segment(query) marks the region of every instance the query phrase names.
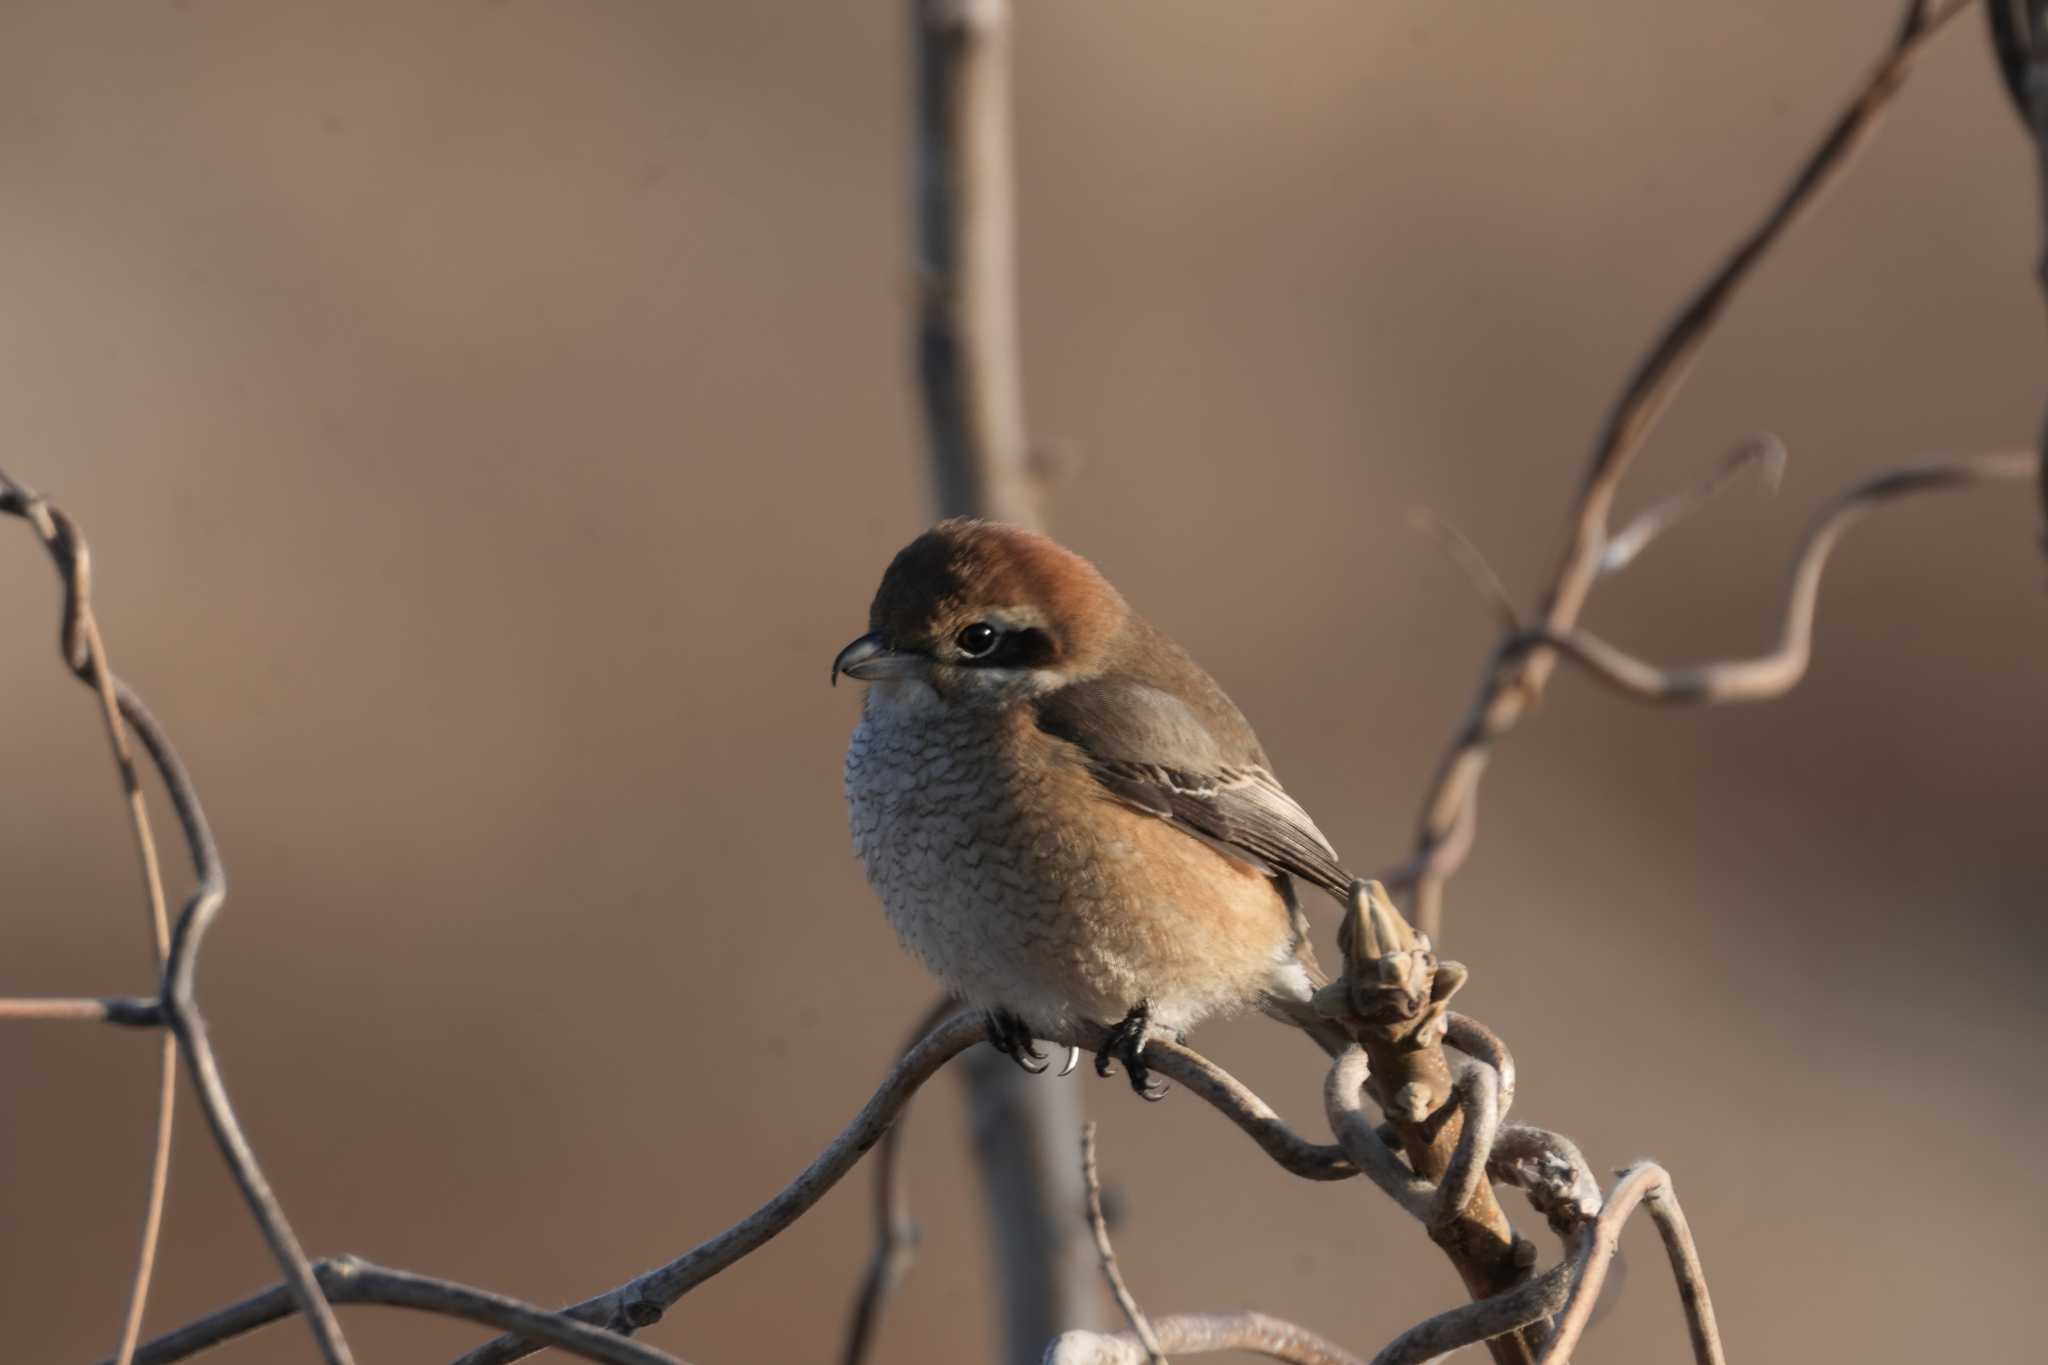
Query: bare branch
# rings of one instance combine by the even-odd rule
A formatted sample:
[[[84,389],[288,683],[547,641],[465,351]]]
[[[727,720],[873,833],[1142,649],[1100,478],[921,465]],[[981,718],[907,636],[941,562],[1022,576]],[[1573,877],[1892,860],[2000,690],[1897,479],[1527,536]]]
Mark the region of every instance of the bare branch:
[[[1992,42],[2004,82],[2021,120],[2035,144],[2038,188],[2042,198],[2041,215],[2044,233],[2048,233],[2048,0],[1988,0],[1986,7]],[[2039,447],[2039,495],[2044,516],[2048,518],[2048,421],[2044,421]],[[2044,248],[2035,272],[2043,288],[2048,290],[2048,246]],[[2042,546],[2048,551],[2048,530],[2043,533]]]
[[[1420,1365],[1456,1350],[1540,1325],[1563,1304],[1572,1280],[1573,1264],[1567,1261],[1502,1293],[1445,1311],[1405,1331],[1375,1356],[1371,1365]]]
[[[1435,1188],[1431,1183],[1415,1175],[1383,1140],[1363,1106],[1363,1090],[1370,1071],[1367,1055],[1362,1048],[1353,1048],[1337,1060],[1326,1078],[1325,1101],[1330,1124],[1343,1149],[1376,1186],[1411,1216],[1427,1223],[1433,1214]]]
[[[1576,495],[1566,545],[1539,612],[1543,632],[1563,637],[1573,630],[1594,582],[1608,538],[1608,516],[1620,482],[1738,290],[1787,230],[1809,209],[1869,136],[1929,38],[1971,2],[1953,0],[1930,12],[1914,0],[1891,48],[1845,107],[1775,204],[1671,320],[1644,353],[1605,421]],[[1451,838],[1476,791],[1493,748],[1539,698],[1556,662],[1555,649],[1540,646],[1518,651],[1507,668],[1490,659],[1472,702],[1430,784],[1423,806],[1412,865],[1417,927],[1432,939],[1441,939],[1443,887],[1463,860],[1452,856]]]
[[[1604,1200],[1597,1180],[1576,1144],[1560,1135],[1534,1126],[1503,1124],[1488,1160],[1488,1173],[1495,1181],[1524,1190],[1533,1206],[1547,1218],[1553,1230],[1567,1237],[1597,1216]]]
[[[1295,1365],[1365,1365],[1358,1357],[1305,1328],[1260,1312],[1174,1315],[1153,1320],[1161,1348],[1176,1354],[1187,1355],[1240,1351]],[[1146,1349],[1133,1332],[1111,1334],[1072,1330],[1057,1338],[1045,1356],[1045,1365],[1146,1365]]]
[[[1151,1365],[1167,1365],[1164,1351],[1148,1319],[1123,1278],[1112,1244],[1102,1206],[1095,1140],[1096,1126],[1091,1120],[1083,1125],[1081,1158],[1089,1227],[1099,1255],[1104,1278]]]
[[[1489,608],[1504,630],[1511,633],[1521,629],[1520,615],[1499,576],[1479,548],[1457,528],[1424,507],[1415,507],[1409,513],[1410,526],[1433,537],[1465,575],[1476,593]]]
[[[1475,1019],[1455,1011],[1447,1011],[1445,1015],[1445,1042],[1468,1056],[1485,1063],[1497,1073],[1500,1114],[1504,1117],[1511,1108],[1515,1097],[1517,1078],[1516,1064],[1504,1041],[1490,1029]]]
[[[921,1232],[911,1213],[901,1158],[909,1117],[908,1104],[886,1131],[875,1150],[873,1201],[874,1249],[854,1303],[841,1356],[842,1365],[861,1365],[871,1345],[887,1300],[911,1266]],[[906,1053],[960,1007],[950,996],[942,996],[921,1013],[902,1050]]]
[[[1656,703],[1718,705],[1770,700],[1788,693],[1804,677],[1810,661],[1813,624],[1820,581],[1830,554],[1848,528],[1879,504],[1915,493],[1999,481],[2025,481],[2033,479],[2035,457],[2026,451],[1981,454],[1913,462],[1864,480],[1827,502],[1810,523],[1789,578],[1786,606],[1777,649],[1755,658],[1715,662],[1684,668],[1662,669],[1629,655],[1583,630],[1560,634],[1538,631],[1522,638],[1522,646],[1554,648],[1624,695]]]
[[[373,1304],[411,1308],[509,1330],[590,1360],[616,1365],[683,1365],[672,1355],[589,1324],[508,1297],[445,1280],[374,1265],[349,1255],[315,1262],[312,1270],[328,1302],[339,1304]],[[288,1289],[278,1284],[140,1346],[134,1365],[170,1365],[223,1342],[294,1314],[298,1309]]]
[[[866,1105],[801,1175],[754,1213],[685,1254],[614,1289],[563,1310],[570,1316],[626,1334],[652,1324],[681,1296],[767,1242],[804,1213],[876,1143],[917,1089],[948,1061],[987,1036],[985,1019],[968,1011],[947,1020],[904,1055]],[[497,1339],[460,1357],[459,1365],[501,1365],[529,1354],[537,1348],[513,1335]]]
[[[144,867],[162,970],[160,1008],[176,1039],[199,1093],[202,1110],[234,1178],[296,1297],[327,1365],[353,1365],[346,1341],[312,1274],[311,1269],[235,1118],[192,990],[199,948],[226,895],[225,873],[193,784],[170,742],[136,694],[108,668],[90,600],[90,556],[82,534],[62,511],[0,472],[0,511],[25,518],[36,530],[57,569],[65,594],[59,646],[71,671],[100,697]],[[158,865],[138,774],[127,739],[129,729],[139,739],[157,771],[183,828],[197,886],[167,938]],[[171,1080],[161,1087],[152,1183],[137,1271],[124,1326],[124,1354],[138,1330],[152,1272],[168,1165]]]
[[[117,1365],[131,1365],[142,1330],[167,1198],[177,1079],[177,1036],[167,1031],[159,1041],[159,1074],[155,1134],[144,1222],[137,1265],[115,1359]]]
[[[1598,1299],[1600,1288],[1617,1249],[1620,1231],[1638,1203],[1648,1199],[1679,1285],[1697,1365],[1725,1365],[1711,1303],[1695,1249],[1666,1172],[1654,1163],[1644,1162],[1624,1171],[1592,1226],[1582,1250],[1572,1258],[1581,1267],[1538,1365],[1560,1365],[1569,1359]]]
[[[1465,1118],[1451,1162],[1438,1184],[1427,1222],[1433,1229],[1448,1229],[1479,1194],[1486,1177],[1486,1165],[1498,1131],[1500,1110],[1498,1074],[1483,1062],[1469,1062],[1461,1066],[1452,1098]]]
[[[651,1324],[687,1292],[769,1241],[803,1214],[874,1145],[918,1089],[949,1060],[987,1037],[986,1019],[969,1010],[949,1018],[905,1054],[860,1112],[807,1169],[760,1209],[684,1255],[625,1284],[562,1310],[580,1321],[601,1323],[623,1334]],[[1292,1132],[1265,1103],[1228,1073],[1187,1047],[1161,1039],[1147,1043],[1146,1057],[1151,1066],[1205,1100],[1254,1138],[1284,1168],[1311,1179],[1343,1179],[1357,1172],[1338,1150],[1309,1143]],[[531,1353],[533,1346],[507,1335],[461,1356],[455,1365],[502,1365]],[[1095,1049],[1108,1034],[1093,1026],[1053,1042]]]
[[[163,1014],[157,1001],[133,997],[75,998],[31,998],[0,999],[0,1021],[81,1021],[110,1023],[130,1027],[156,1028],[164,1024]]]
[[[971,515],[1030,525],[1038,522],[1040,493],[1027,439],[1019,358],[1014,255],[1014,178],[1010,128],[1010,15],[1007,0],[910,0],[914,54],[916,258],[920,303],[914,344],[930,462],[940,516]]]
[[[1654,540],[1708,504],[1734,483],[1739,476],[1754,466],[1767,495],[1775,492],[1781,481],[1787,458],[1783,443],[1771,433],[1757,433],[1725,458],[1705,478],[1652,505],[1606,542],[1597,567],[1602,576],[1618,573],[1629,566]]]

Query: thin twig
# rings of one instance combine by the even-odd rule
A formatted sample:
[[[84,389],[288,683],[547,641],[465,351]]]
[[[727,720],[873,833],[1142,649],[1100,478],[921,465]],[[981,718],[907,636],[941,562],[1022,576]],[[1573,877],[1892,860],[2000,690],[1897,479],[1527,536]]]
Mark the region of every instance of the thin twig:
[[[1972,0],[1953,0],[1930,13],[1914,0],[1890,49],[1844,108],[1782,195],[1652,342],[1614,404],[1600,432],[1572,507],[1567,544],[1538,613],[1543,631],[1562,636],[1573,629],[1597,576],[1608,533],[1608,515],[1621,481],[1735,294],[1790,226],[1805,214],[1867,139],[1926,42]],[[1557,659],[1553,648],[1537,647],[1520,652],[1507,669],[1490,659],[1472,701],[1430,783],[1419,821],[1411,870],[1417,928],[1441,942],[1443,886],[1462,863],[1450,841],[1481,779],[1493,748],[1539,698]]]
[[[99,694],[126,792],[149,887],[162,971],[160,1006],[199,1092],[202,1110],[234,1178],[297,1299],[327,1365],[353,1365],[344,1335],[313,1277],[311,1269],[236,1120],[206,1034],[193,989],[199,946],[226,896],[225,873],[193,785],[170,742],[135,692],[109,669],[90,602],[90,556],[84,539],[67,515],[12,478],[0,472],[0,511],[23,517],[36,529],[57,569],[64,595],[59,647],[71,671]],[[161,882],[138,775],[127,740],[128,730],[142,743],[180,819],[197,885],[167,938],[163,924]],[[138,1329],[153,1267],[168,1167],[169,1111],[174,1082],[161,1086],[152,1183],[136,1277],[124,1323],[124,1342]]]
[[[1633,563],[1657,538],[1709,504],[1751,467],[1757,468],[1766,494],[1774,493],[1781,482],[1787,458],[1782,441],[1768,432],[1754,435],[1722,460],[1706,477],[1653,504],[1608,540],[1599,558],[1598,571],[1603,576],[1619,573]]]
[[[871,1347],[886,1302],[911,1266],[921,1233],[909,1207],[907,1176],[903,1172],[902,1152],[909,1121],[908,1102],[875,1148],[872,1212],[875,1244],[852,1310],[841,1356],[842,1365],[861,1365]],[[942,996],[921,1013],[902,1050],[906,1053],[959,1008],[951,996]]]
[[[1262,1312],[1172,1315],[1153,1320],[1160,1346],[1177,1355],[1192,1355],[1223,1352],[1244,1352],[1295,1365],[1366,1365],[1358,1357],[1308,1329]],[[1044,1365],[1146,1365],[1146,1347],[1133,1332],[1109,1333],[1070,1330],[1057,1338],[1045,1356]]]
[[[1573,1280],[1573,1263],[1569,1260],[1504,1292],[1444,1311],[1406,1330],[1375,1355],[1372,1365],[1421,1365],[1466,1347],[1536,1326],[1555,1313],[1564,1302]]]
[[[977,1012],[963,1012],[947,1020],[904,1055],[860,1112],[807,1168],[780,1193],[750,1215],[685,1254],[618,1287],[563,1310],[569,1316],[626,1334],[651,1324],[688,1291],[766,1243],[808,1210],[878,1141],[916,1090],[948,1061],[987,1036],[985,1019]],[[515,1336],[503,1336],[460,1357],[459,1365],[500,1365],[522,1358],[537,1348]]]
[[[1462,532],[1426,507],[1411,508],[1409,515],[1410,524],[1419,531],[1431,535],[1467,578],[1474,591],[1489,608],[1504,631],[1515,632],[1521,628],[1520,614],[1499,576],[1481,550]]]
[[[1427,1225],[1434,1209],[1435,1187],[1408,1168],[1380,1136],[1376,1125],[1363,1108],[1363,1091],[1369,1075],[1369,1061],[1364,1049],[1354,1047],[1338,1058],[1329,1071],[1325,1087],[1326,1112],[1334,1134],[1353,1163],[1399,1207]]]
[[[111,1023],[131,1027],[159,1028],[164,1021],[160,1004],[154,1000],[132,997],[76,998],[29,998],[0,999],[0,1021],[79,1021]]]
[[[2027,452],[2003,452],[1918,461],[1869,477],[1825,503],[1808,527],[1790,575],[1778,647],[1755,658],[1718,661],[1690,667],[1663,669],[1639,659],[1580,629],[1567,633],[1535,632],[1522,638],[1522,646],[1553,648],[1588,670],[1594,677],[1630,697],[1658,703],[1716,705],[1763,701],[1783,696],[1802,680],[1810,663],[1813,625],[1820,582],[1831,552],[1849,528],[1879,504],[1914,493],[2000,481],[2030,481],[2034,475],[2034,456]]]
[[[986,1019],[970,1010],[947,1019],[904,1055],[859,1113],[802,1174],[761,1208],[687,1253],[620,1286],[563,1310],[579,1320],[599,1322],[622,1334],[653,1323],[684,1294],[766,1243],[808,1210],[879,1139],[919,1087],[953,1057],[986,1038]],[[1146,1057],[1153,1069],[1183,1085],[1245,1131],[1284,1169],[1317,1180],[1344,1179],[1358,1172],[1339,1149],[1307,1142],[1285,1126],[1272,1109],[1229,1073],[1183,1045],[1158,1038],[1147,1043]],[[533,1347],[507,1335],[461,1356],[455,1365],[503,1365],[531,1353]],[[1094,1049],[1107,1037],[1105,1030],[1091,1026],[1050,1042]]]
[[[1096,1125],[1091,1120],[1082,1127],[1081,1158],[1088,1222],[1099,1257],[1103,1275],[1130,1328],[1143,1346],[1150,1365],[1167,1365],[1166,1357],[1150,1322],[1123,1278],[1114,1250],[1103,1210],[1095,1141]]]
[[[340,1304],[369,1304],[411,1308],[513,1331],[584,1358],[613,1365],[683,1365],[675,1356],[631,1339],[506,1296],[449,1281],[372,1264],[349,1255],[316,1261],[312,1268],[328,1302]],[[278,1284],[140,1346],[134,1365],[168,1365],[294,1314],[299,1308],[285,1286]]]
[[[1619,1233],[1639,1202],[1649,1198],[1660,1229],[1679,1285],[1697,1365],[1725,1365],[1706,1284],[1667,1173],[1655,1163],[1643,1162],[1623,1172],[1589,1231],[1587,1241],[1575,1260],[1579,1267],[1568,1300],[1558,1314],[1554,1332],[1547,1344],[1538,1365],[1561,1365],[1570,1358],[1598,1299],[1600,1289],[1618,1246]]]

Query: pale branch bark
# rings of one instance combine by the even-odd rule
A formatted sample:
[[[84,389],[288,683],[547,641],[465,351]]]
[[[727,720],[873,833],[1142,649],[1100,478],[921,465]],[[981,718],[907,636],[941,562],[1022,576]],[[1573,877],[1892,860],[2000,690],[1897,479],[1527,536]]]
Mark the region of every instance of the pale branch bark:
[[[381,1305],[410,1308],[508,1330],[589,1360],[615,1365],[684,1365],[674,1356],[616,1333],[498,1294],[450,1281],[376,1265],[350,1255],[314,1261],[313,1273],[330,1303]],[[300,1308],[284,1285],[275,1285],[192,1323],[143,1344],[136,1353],[134,1365],[168,1365],[297,1313]]]
[[[1666,1249],[1678,1286],[1697,1365],[1726,1365],[1709,1295],[1693,1242],[1667,1173],[1654,1163],[1644,1162],[1624,1171],[1589,1230],[1580,1253],[1573,1258],[1578,1271],[1538,1365],[1561,1365],[1569,1359],[1598,1299],[1599,1291],[1616,1252],[1621,1229],[1638,1204],[1647,1202]]]
[[[1599,557],[1598,570],[1603,576],[1624,571],[1658,538],[1709,504],[1751,468],[1755,468],[1766,493],[1775,492],[1782,479],[1788,456],[1782,442],[1775,435],[1760,433],[1749,438],[1702,479],[1651,505],[1608,539]]]
[[[599,1323],[614,1331],[626,1334],[655,1323],[684,1294],[766,1243],[814,1205],[882,1136],[917,1089],[951,1059],[987,1037],[986,1020],[978,1013],[966,1012],[946,1020],[904,1055],[868,1102],[804,1172],[758,1210],[692,1250],[613,1289],[562,1310],[578,1320]],[[509,1334],[459,1357],[458,1365],[502,1365],[530,1354],[536,1346]]]
[[[1148,1365],[1168,1365],[1163,1347],[1148,1318],[1125,1281],[1114,1250],[1102,1204],[1101,1190],[1097,1166],[1096,1125],[1091,1121],[1084,1124],[1081,1148],[1081,1162],[1085,1189],[1088,1224],[1098,1253],[1102,1274],[1131,1331],[1142,1345]]]
[[[0,999],[0,1021],[78,1021],[111,1023],[129,1027],[158,1028],[164,1023],[164,1016],[159,1001],[133,997],[69,998],[25,997]]]
[[[2044,291],[2048,291],[2048,0],[1987,0],[1986,9],[1994,51],[2003,79],[2021,121],[2034,142],[2043,231],[2043,245],[2035,274]],[[2048,419],[2044,419],[2038,454],[2038,486],[2044,521],[2048,521]],[[2043,549],[2048,552],[2048,530],[2043,530]]]
[[[979,1011],[966,1011],[944,1020],[903,1055],[858,1114],[806,1170],[761,1208],[692,1250],[616,1288],[560,1311],[563,1316],[624,1335],[654,1323],[684,1294],[762,1246],[808,1211],[894,1123],[915,1092],[951,1059],[987,1038],[987,1022]],[[1291,1131],[1266,1104],[1229,1073],[1186,1046],[1153,1039],[1145,1053],[1150,1066],[1204,1100],[1252,1137],[1284,1169],[1313,1180],[1344,1179],[1358,1172],[1337,1148],[1310,1143]],[[457,1365],[501,1365],[539,1349],[514,1331],[460,1357]],[[223,1313],[272,1317],[290,1310],[286,1288],[278,1285]],[[1106,1030],[1090,1027],[1055,1042],[1095,1049],[1106,1039]],[[148,1345],[153,1349],[191,1329],[182,1329]]]
[[[90,549],[69,519],[0,470],[0,496],[19,501],[19,511],[43,541],[66,584],[66,609],[61,647],[73,672],[95,692],[102,723],[121,783],[143,883],[155,968],[162,975],[170,945],[170,927],[159,852],[126,725],[122,717],[106,649],[90,600]],[[160,1043],[158,1094],[149,1178],[138,1255],[116,1355],[117,1365],[128,1365],[139,1336],[152,1282],[167,1193],[175,1113],[177,1058],[175,1038],[167,1034]],[[0,1017],[91,1017],[75,1015],[8,1016],[0,1007]]]
[[[1015,258],[1015,186],[1010,85],[1011,10],[1007,0],[908,0],[913,79],[914,266],[916,283],[915,363],[934,503],[939,516],[979,516],[1034,527],[1040,524],[1042,491],[1031,460],[1021,372]],[[969,1128],[983,1188],[1002,1312],[1001,1357],[1009,1365],[1035,1365],[1042,1343],[1061,1327],[1095,1325],[1099,1316],[1078,1176],[1069,1157],[1082,1129],[1080,1085],[1032,1085],[1028,1076],[991,1052],[968,1061]]]
[[[1372,1365],[1422,1365],[1460,1349],[1538,1327],[1563,1306],[1577,1267],[1568,1259],[1552,1269],[1490,1297],[1448,1309],[1404,1331],[1373,1357]]]
[[[1417,507],[1410,510],[1410,525],[1436,539],[1505,632],[1513,633],[1521,629],[1520,613],[1496,571],[1480,549],[1461,531],[1425,507]]]
[[[1515,638],[1509,650],[1553,648],[1626,696],[1655,703],[1716,705],[1765,701],[1785,695],[1803,679],[1810,663],[1813,627],[1819,587],[1828,558],[1848,528],[1881,503],[1916,493],[2000,481],[2027,481],[2035,476],[2035,457],[2029,452],[1979,454],[1913,462],[1865,479],[1826,503],[1808,527],[1790,575],[1778,647],[1769,653],[1752,658],[1665,669],[1636,658],[1582,629],[1560,634],[1540,630]]]
[[[59,508],[0,472],[0,512],[22,517],[36,530],[56,568],[64,594],[59,646],[68,668],[98,696],[123,783],[150,896],[161,974],[159,1009],[198,1092],[201,1111],[263,1237],[280,1266],[327,1365],[353,1365],[346,1340],[234,1114],[195,998],[194,979],[201,945],[226,896],[226,875],[192,781],[170,742],[137,694],[111,671],[92,609],[89,548],[76,526]],[[172,804],[184,834],[196,885],[172,929],[166,926],[162,904],[161,877],[138,772],[127,736],[140,740]],[[141,1248],[119,1354],[127,1355],[138,1332],[155,1257],[167,1176],[174,1080],[161,1083],[151,1183]],[[117,1020],[111,1001],[105,1018]]]
[[[1673,318],[1644,353],[1602,426],[1571,511],[1566,545],[1537,614],[1543,632],[1561,636],[1572,632],[1598,574],[1610,533],[1608,518],[1621,480],[1688,374],[1698,353],[1740,288],[1787,230],[1809,209],[1869,136],[1929,38],[1972,1],[1952,0],[1937,7],[1913,0],[1889,51],[1855,93],[1779,199]],[[1396,888],[1412,888],[1418,928],[1431,939],[1441,938],[1443,886],[1461,864],[1470,839],[1454,839],[1497,743],[1539,699],[1557,660],[1555,648],[1540,646],[1521,652],[1508,669],[1488,662],[1475,695],[1430,783],[1410,859],[1382,879]]]
[[[1241,1352],[1295,1365],[1366,1365],[1358,1357],[1302,1326],[1259,1312],[1173,1315],[1152,1320],[1160,1348],[1173,1354],[1192,1355],[1222,1352]],[[1062,1334],[1044,1356],[1045,1365],[1146,1365],[1146,1348],[1133,1332],[1110,1333],[1076,1330]]]
[[[1007,0],[909,0],[914,78],[915,267],[918,290],[915,355],[936,506],[940,516],[969,515],[1035,526],[1039,521],[1041,492],[1030,461],[1022,389],[1015,275],[1015,200],[1010,97],[1010,10]]]
[[[861,1365],[872,1346],[885,1304],[913,1262],[921,1231],[911,1211],[902,1155],[909,1119],[907,1103],[875,1148],[873,1192],[871,1197],[874,1248],[853,1305],[841,1354],[841,1365]],[[960,1007],[950,996],[941,996],[920,1015],[901,1051],[906,1053]]]

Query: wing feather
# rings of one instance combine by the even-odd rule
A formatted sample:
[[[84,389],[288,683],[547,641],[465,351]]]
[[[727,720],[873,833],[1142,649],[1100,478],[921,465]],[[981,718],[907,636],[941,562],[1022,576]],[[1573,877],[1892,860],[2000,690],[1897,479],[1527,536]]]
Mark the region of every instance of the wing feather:
[[[1161,818],[1226,854],[1273,876],[1297,875],[1342,899],[1353,880],[1320,830],[1261,762],[1228,761],[1218,741],[1192,709],[1170,693],[1127,676],[1113,675],[1061,688],[1039,702],[1037,723],[1044,732],[1075,745],[1106,794],[1130,807]]]

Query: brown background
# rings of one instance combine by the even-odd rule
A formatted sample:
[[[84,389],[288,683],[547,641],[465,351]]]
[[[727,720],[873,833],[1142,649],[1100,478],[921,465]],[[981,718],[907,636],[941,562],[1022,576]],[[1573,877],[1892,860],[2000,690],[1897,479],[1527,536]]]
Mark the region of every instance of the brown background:
[[[90,532],[113,657],[164,717],[202,782],[235,878],[202,985],[243,1117],[305,1240],[554,1302],[602,1288],[705,1237],[780,1186],[855,1109],[929,987],[893,944],[847,851],[837,773],[857,697],[824,681],[887,555],[919,527],[924,491],[904,363],[904,26],[898,5],[193,4],[149,8],[13,3],[0,12],[0,354],[8,468],[61,501]],[[1317,820],[1360,866],[1402,851],[1419,789],[1491,639],[1484,610],[1405,516],[1424,504],[1468,530],[1526,596],[1552,561],[1563,503],[1600,413],[1641,341],[1781,182],[1888,34],[1895,6],[1852,0],[1706,5],[1032,0],[1020,21],[1018,86],[1026,369],[1033,430],[1075,453],[1053,520],[1231,688]],[[1454,888],[1449,948],[1474,969],[1466,1003],[1517,1045],[1525,1116],[1569,1130],[1603,1169],[1653,1154],[1678,1173],[1738,1359],[2029,1360],[2042,1272],[2036,967],[2044,942],[2043,573],[2032,501],[2008,488],[1890,508],[1850,540],[1827,587],[1812,679],[1783,704],[1701,714],[1638,710],[1570,677],[1494,768],[1477,859]],[[1761,647],[1805,510],[1860,473],[1924,453],[2024,444],[2043,400],[2032,172],[1973,15],[1943,39],[1869,156],[1754,281],[1645,461],[1628,504],[1676,486],[1760,426],[1795,453],[1778,501],[1737,492],[1602,592],[1592,621],[1619,642],[1678,662]],[[1302,1319],[1362,1351],[1457,1296],[1449,1270],[1383,1199],[1285,1178],[1200,1105],[1091,1083],[1130,1281],[1155,1311],[1256,1306]],[[154,1045],[76,1024],[0,1030],[0,1357],[80,1362],[113,1346],[142,1204]],[[52,578],[19,526],[0,545],[5,994],[146,989],[144,917],[90,701],[58,667]],[[692,1295],[651,1338],[699,1362],[829,1359],[865,1245],[865,1196],[845,1187],[775,1246]],[[913,1134],[926,1251],[881,1340],[895,1361],[982,1357],[989,1293],[952,1085],[937,1086]],[[154,1329],[275,1277],[190,1109],[182,1115]],[[1678,1358],[1682,1331],[1649,1234],[1635,1232],[1632,1284],[1589,1359]],[[1199,1036],[1313,1132],[1318,1072],[1299,1043],[1254,1020]],[[474,1334],[386,1309],[348,1312],[361,1360],[436,1359]],[[222,1353],[223,1362],[310,1359],[296,1325]]]

